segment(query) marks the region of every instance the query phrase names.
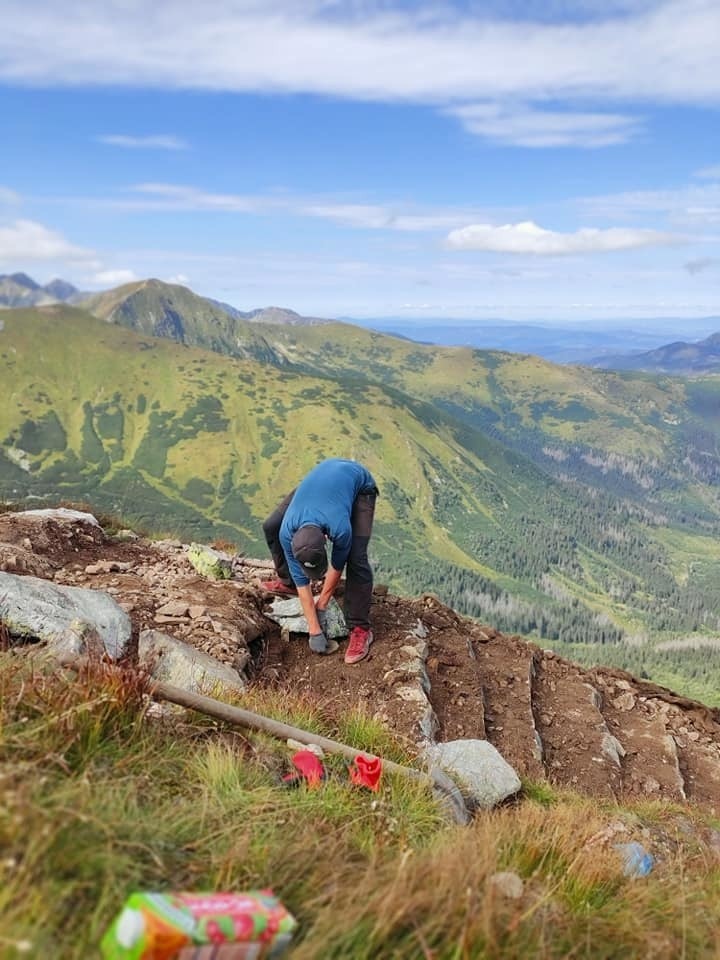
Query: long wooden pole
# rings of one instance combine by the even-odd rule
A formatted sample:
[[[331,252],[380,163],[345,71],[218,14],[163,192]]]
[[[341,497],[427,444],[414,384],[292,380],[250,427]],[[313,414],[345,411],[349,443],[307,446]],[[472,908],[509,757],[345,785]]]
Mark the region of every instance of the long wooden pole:
[[[149,690],[151,696],[200,712],[231,724],[266,733],[283,740],[293,739],[301,743],[319,745],[325,752],[344,756],[352,760],[359,755],[370,756],[374,755],[326,737],[223,702],[207,696],[191,692],[164,682],[154,682]],[[449,777],[437,767],[427,773],[381,758],[384,771],[421,781],[429,781],[442,795],[443,804],[456,822],[465,826],[470,820],[467,808],[457,787]]]
[[[231,724],[266,733],[283,740],[292,739],[304,744],[316,744],[328,753],[341,755],[353,760],[360,755],[372,757],[373,755],[337,741],[235,706],[201,694],[193,693],[176,686],[160,681],[150,681],[148,692],[154,699],[167,701]],[[439,768],[433,767],[428,773],[380,758],[385,771],[428,783],[436,790],[445,809],[456,823],[466,826],[470,821],[470,815],[457,785]],[[85,657],[60,656],[59,661],[63,666],[77,671],[90,665],[91,661]]]

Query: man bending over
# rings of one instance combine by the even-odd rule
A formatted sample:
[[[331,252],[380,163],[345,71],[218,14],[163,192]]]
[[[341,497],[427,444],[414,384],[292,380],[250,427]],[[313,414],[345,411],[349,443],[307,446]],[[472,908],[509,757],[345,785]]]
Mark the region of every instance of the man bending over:
[[[265,582],[261,585],[270,592],[282,595],[298,595],[309,628],[311,649],[318,653],[327,653],[328,645],[320,620],[346,568],[344,614],[350,634],[344,662],[353,665],[366,657],[373,639],[369,618],[373,584],[373,573],[368,558],[368,546],[371,535],[378,489],[372,476],[362,464],[352,460],[332,458],[322,462],[309,472],[294,491],[287,495],[263,524],[263,531],[276,569],[277,579]],[[318,597],[314,599],[310,582],[325,577]],[[332,543],[330,567],[327,559],[326,540]]]

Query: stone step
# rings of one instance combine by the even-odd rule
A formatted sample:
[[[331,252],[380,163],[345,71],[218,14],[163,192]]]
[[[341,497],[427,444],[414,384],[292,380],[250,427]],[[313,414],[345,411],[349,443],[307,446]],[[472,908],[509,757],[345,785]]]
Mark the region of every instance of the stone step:
[[[533,707],[537,728],[542,742],[543,756],[549,782],[576,788],[580,787],[596,796],[618,796],[622,786],[621,763],[622,747],[609,729],[601,709],[602,698],[595,685],[589,682],[585,671],[551,653],[538,655],[533,686]]]
[[[680,768],[677,746],[667,722],[665,710],[656,699],[639,694],[631,682],[617,677],[604,677],[595,672],[595,681],[602,697],[602,710],[611,732],[622,745],[624,752],[622,760],[622,793],[627,796],[663,799],[680,802],[686,799],[685,782]]]
[[[431,631],[426,669],[430,684],[429,697],[439,724],[436,737],[439,742],[461,739],[483,739],[487,738],[486,721],[486,707],[478,664],[474,652],[470,630],[462,639],[454,629]]]
[[[532,779],[545,779],[541,745],[536,728],[532,705],[532,687],[536,649],[518,638],[504,636],[491,631],[490,637],[482,628],[475,628],[469,634],[476,657],[485,711],[485,729],[487,738],[520,775]]]

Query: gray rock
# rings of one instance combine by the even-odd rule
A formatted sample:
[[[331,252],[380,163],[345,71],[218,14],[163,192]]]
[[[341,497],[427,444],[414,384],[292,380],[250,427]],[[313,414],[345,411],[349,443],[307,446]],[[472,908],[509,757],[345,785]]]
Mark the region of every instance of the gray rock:
[[[608,732],[603,734],[601,741],[601,747],[602,753],[612,761],[616,766],[620,767],[621,763],[621,758],[625,756],[626,752],[619,740]]]
[[[21,576],[0,572],[0,618],[11,634],[22,638],[46,642],[51,650],[57,648],[59,652],[73,651],[80,624],[87,624],[97,632],[108,655],[115,660],[125,654],[131,635],[131,623],[127,614],[106,592],[63,586],[30,576]]]
[[[166,616],[183,618],[189,615],[189,606],[186,601],[170,600],[157,608],[156,613],[162,615]]]
[[[309,633],[308,625],[302,610],[300,599],[295,597],[284,599],[275,599],[271,605],[267,616],[280,625],[283,630],[289,633]],[[328,640],[335,639],[347,636],[348,631],[342,610],[334,597],[329,603],[324,615],[320,616],[323,612],[318,612],[320,621]]]
[[[72,657],[87,656],[94,658],[100,658],[105,652],[104,644],[95,626],[85,621],[75,620],[69,626],[64,633],[57,638],[51,645],[51,652],[55,657],[68,656]]]
[[[457,781],[469,804],[477,808],[490,809],[518,791],[521,787],[521,782],[516,772],[505,760],[492,744],[485,740],[465,739],[425,746],[425,758],[431,767],[438,767]]]
[[[236,670],[188,644],[155,630],[145,630],[140,633],[138,648],[139,663],[146,668],[152,677],[156,680],[168,683],[188,691],[212,696],[222,693],[223,688],[238,691],[244,690],[246,685],[244,680]]]
[[[64,508],[56,508],[52,509],[40,509],[23,511],[17,515],[21,517],[44,519],[53,519],[58,521],[83,522],[99,528],[100,524],[92,514],[85,512]]]
[[[419,727],[421,735],[425,740],[432,741],[439,730],[440,726],[437,716],[429,702],[419,721]]]

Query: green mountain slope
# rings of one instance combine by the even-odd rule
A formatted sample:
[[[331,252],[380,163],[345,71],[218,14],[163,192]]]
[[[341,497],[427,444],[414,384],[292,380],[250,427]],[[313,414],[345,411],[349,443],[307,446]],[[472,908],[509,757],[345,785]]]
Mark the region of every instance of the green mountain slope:
[[[229,312],[220,304],[198,296],[185,287],[150,279],[129,284],[88,297],[78,305],[106,323],[117,324],[144,334],[168,338],[189,346],[200,346],[218,353],[239,357],[251,357],[281,364],[283,357],[269,345],[256,325],[237,315]]]
[[[718,408],[720,404],[720,379],[707,378],[701,387],[702,403],[692,402],[698,388],[680,380],[556,365],[535,356],[423,345],[343,323],[308,325],[247,323],[187,289],[153,280],[121,287],[90,299],[85,306],[103,319],[230,355],[252,357],[309,374],[377,383],[433,404],[475,429],[532,459],[541,470],[564,480],[569,478],[630,501],[649,514],[713,528],[720,516],[720,499],[716,493],[720,472]]]
[[[479,477],[498,503],[520,500],[523,491],[507,481],[506,454],[498,445],[478,439],[474,451],[456,439],[449,418],[419,404],[405,405],[379,387],[344,386],[250,361],[232,360],[101,323],[79,310],[52,306],[41,310],[8,310],[0,337],[0,360],[9,398],[0,415],[0,431],[3,441],[0,475],[3,494],[89,496],[106,507],[127,512],[150,524],[162,523],[205,536],[213,533],[237,536],[254,547],[260,544],[259,521],[320,456],[342,455],[360,458],[375,472],[386,490],[378,520],[390,528],[406,517],[414,541],[455,562],[478,568],[480,564],[460,549],[436,518],[435,500],[456,499],[461,512],[490,512],[478,495]]]
[[[530,457],[542,470],[560,478],[572,478],[602,491],[628,498],[649,512],[670,513],[677,521],[715,524],[720,516],[717,482],[720,478],[720,418],[720,378],[707,377],[701,384],[674,378],[610,372],[570,366],[558,366],[534,356],[421,345],[340,323],[319,328],[279,329],[268,335],[289,360],[302,369],[324,370],[336,376],[350,373],[428,400],[460,420]]]
[[[314,463],[326,456],[349,456],[366,462],[382,486],[373,545],[379,578],[405,591],[433,590],[458,608],[509,630],[571,646],[574,657],[618,663],[642,671],[676,685],[693,656],[675,648],[657,654],[638,644],[643,635],[665,640],[714,635],[720,627],[720,604],[715,575],[720,556],[711,486],[697,482],[697,509],[682,523],[597,486],[549,476],[520,451],[526,413],[541,394],[545,372],[554,376],[544,392],[568,406],[571,389],[581,390],[609,426],[626,404],[627,436],[657,460],[672,436],[640,416],[641,382],[616,378],[628,391],[603,398],[596,381],[577,370],[561,380],[561,369],[511,355],[428,349],[382,337],[382,369],[397,372],[391,383],[372,382],[353,369],[354,347],[370,348],[355,328],[324,329],[316,344],[282,335],[260,359],[233,359],[102,322],[79,310],[59,306],[4,312],[0,340],[0,366],[7,399],[0,409],[0,497],[82,500],[156,530],[198,539],[229,538],[245,550],[260,551],[262,518]],[[648,381],[652,402],[678,419],[712,422],[714,385],[658,385]],[[473,423],[472,397],[499,411],[496,422],[514,424],[515,433],[496,427],[493,437]],[[703,668],[713,667],[713,652],[702,652]],[[519,397],[515,415],[508,399],[513,389]],[[630,651],[621,644],[622,636],[634,638]],[[686,480],[681,499],[688,500],[691,483]]]

